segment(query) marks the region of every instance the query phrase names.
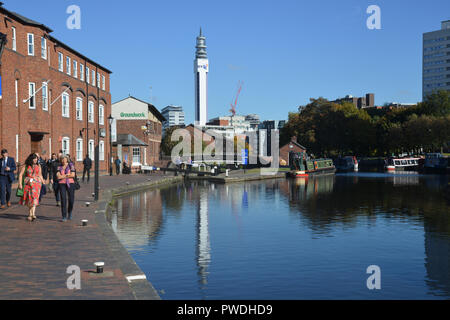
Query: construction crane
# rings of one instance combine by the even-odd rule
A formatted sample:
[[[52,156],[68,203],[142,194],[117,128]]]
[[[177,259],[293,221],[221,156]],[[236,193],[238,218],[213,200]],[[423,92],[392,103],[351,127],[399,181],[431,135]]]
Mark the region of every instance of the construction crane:
[[[240,82],[242,81],[239,81],[238,86],[238,90],[234,104],[231,104],[231,108],[230,111],[232,114],[232,116],[233,118],[236,114],[236,108],[239,96],[242,90],[243,83]]]

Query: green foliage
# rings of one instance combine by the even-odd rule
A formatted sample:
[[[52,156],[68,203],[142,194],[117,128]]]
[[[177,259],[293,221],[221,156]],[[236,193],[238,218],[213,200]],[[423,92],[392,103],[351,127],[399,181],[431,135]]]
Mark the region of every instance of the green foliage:
[[[450,140],[450,93],[446,91],[440,91],[429,96],[421,103],[414,107],[395,109],[358,109],[352,103],[334,104],[322,98],[314,99],[299,113],[290,113],[288,122],[281,132],[280,137],[282,145],[288,142],[292,136],[297,136],[298,141],[309,149],[310,153],[322,156],[335,156],[349,154],[363,156],[381,156],[404,152],[435,151],[446,145]]]
[[[171,140],[173,132],[178,129],[180,129],[181,128],[177,126],[173,126],[166,129],[163,137],[161,143],[161,150],[164,155],[169,156],[170,157],[172,149],[180,142],[176,141],[174,142]],[[181,137],[179,141],[182,141]]]

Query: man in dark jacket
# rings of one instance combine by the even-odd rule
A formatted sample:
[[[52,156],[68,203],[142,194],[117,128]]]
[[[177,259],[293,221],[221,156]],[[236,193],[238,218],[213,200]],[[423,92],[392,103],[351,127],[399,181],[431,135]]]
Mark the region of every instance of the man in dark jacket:
[[[58,207],[60,204],[59,182],[59,181],[57,177],[58,167],[62,166],[61,165],[60,160],[61,159],[57,158],[56,154],[52,154],[52,157],[50,161],[49,159],[48,166],[50,182],[51,183],[52,183],[57,205]],[[60,153],[61,157],[62,153]]]
[[[118,156],[115,161],[116,169],[116,174],[119,175],[120,173],[120,166],[121,162]]]
[[[2,158],[0,160],[0,191],[1,205],[0,209],[4,209],[6,205],[11,208],[11,201],[10,203],[11,196],[11,192],[12,184],[14,180],[14,172],[16,169],[16,164],[14,158],[8,156],[8,151],[5,149],[1,151]]]
[[[92,167],[92,160],[90,159],[88,154],[86,154],[86,156],[84,160],[83,161],[83,167],[84,167],[83,171],[83,175],[82,179],[83,183],[85,180],[85,176],[87,172],[87,181],[89,184],[90,178],[90,171]]]

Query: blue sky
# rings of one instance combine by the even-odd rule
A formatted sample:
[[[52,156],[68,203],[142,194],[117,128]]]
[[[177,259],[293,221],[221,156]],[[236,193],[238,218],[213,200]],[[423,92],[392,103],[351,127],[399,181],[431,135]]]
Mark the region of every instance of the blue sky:
[[[243,81],[244,85],[237,107],[238,114],[258,113],[262,119],[284,119],[300,105],[308,103],[309,98],[322,96],[331,99],[351,94],[358,97],[373,91],[378,105],[389,101],[416,102],[421,100],[422,33],[439,29],[441,20],[450,20],[450,0],[419,1],[394,0],[290,1],[244,1],[183,0],[161,1],[135,0],[122,1],[110,0],[39,0],[3,0],[6,8],[47,25],[55,31],[51,34],[112,71],[111,90],[113,103],[130,95],[152,102],[159,110],[170,104],[183,106],[189,123],[194,121],[194,79],[193,66],[196,38],[201,26],[206,37],[210,62],[208,118],[229,114],[230,104],[235,98],[238,82]],[[66,29],[66,8],[73,3],[81,8],[81,30]],[[378,5],[381,10],[381,30],[369,30],[366,26],[367,15],[366,10],[369,5]]]

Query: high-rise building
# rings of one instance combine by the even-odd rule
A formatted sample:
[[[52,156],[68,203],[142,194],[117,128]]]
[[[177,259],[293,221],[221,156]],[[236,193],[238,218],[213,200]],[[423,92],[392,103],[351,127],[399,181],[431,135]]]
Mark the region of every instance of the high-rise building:
[[[171,106],[173,105],[165,107],[161,112],[165,119],[167,120],[163,122],[163,130],[170,127],[175,126],[184,126],[185,124],[185,117],[182,106]]]
[[[259,115],[255,114],[250,114],[246,116],[245,120],[249,122],[250,124],[251,129],[258,129],[258,128],[260,124],[260,119]]]
[[[351,103],[356,107],[360,109],[365,108],[373,108],[375,105],[375,96],[373,93],[369,93],[364,97],[354,97],[351,95],[347,95],[347,96],[343,98],[339,98],[331,102],[340,104],[346,102]]]
[[[266,156],[272,156],[272,130],[278,131],[282,129],[286,124],[286,120],[267,120],[260,123],[259,128],[259,155]]]
[[[206,38],[203,36],[201,28],[200,30],[200,34],[197,38],[196,53],[196,58],[194,62],[195,84],[195,124],[199,126],[204,126],[207,122],[207,109],[208,105],[207,96],[207,80],[209,69],[209,62],[207,57],[206,44]]]
[[[443,90],[450,90],[450,20],[442,21],[440,30],[429,32],[423,34],[423,98],[434,91]]]

